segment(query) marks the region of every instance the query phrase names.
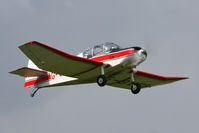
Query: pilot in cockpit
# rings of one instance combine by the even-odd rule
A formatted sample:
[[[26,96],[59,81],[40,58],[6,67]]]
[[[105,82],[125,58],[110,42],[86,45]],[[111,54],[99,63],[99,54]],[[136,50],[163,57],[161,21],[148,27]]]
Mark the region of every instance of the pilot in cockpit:
[[[116,44],[107,42],[106,44],[105,42],[104,48],[105,46],[105,50],[107,53],[116,51],[116,50],[121,48],[117,45]]]

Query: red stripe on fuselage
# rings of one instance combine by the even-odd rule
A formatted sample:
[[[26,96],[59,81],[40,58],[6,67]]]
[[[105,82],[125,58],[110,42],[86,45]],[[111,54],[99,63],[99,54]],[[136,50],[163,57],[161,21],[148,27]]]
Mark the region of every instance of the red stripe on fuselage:
[[[33,80],[25,82],[24,87],[27,87],[35,85],[48,80],[51,79],[51,76],[49,75],[42,77],[35,80]]]
[[[129,55],[135,52],[134,51],[133,49],[127,49],[129,50],[119,51],[117,52],[104,55],[92,58],[91,59],[91,60],[98,61],[103,61],[117,58]]]

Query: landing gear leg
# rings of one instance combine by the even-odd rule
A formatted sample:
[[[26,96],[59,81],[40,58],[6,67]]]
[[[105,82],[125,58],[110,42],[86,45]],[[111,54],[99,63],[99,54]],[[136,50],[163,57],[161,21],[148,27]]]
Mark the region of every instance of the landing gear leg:
[[[34,96],[36,93],[40,88],[39,87],[35,89],[34,89],[30,95],[31,97],[35,97]]]
[[[134,72],[132,72],[131,78],[132,82],[131,91],[133,94],[138,94],[139,93],[141,89],[141,85],[139,83],[135,83],[134,76]]]
[[[97,84],[102,87],[106,85],[107,81],[107,80],[104,74],[104,68],[105,67],[101,66],[101,74],[97,79]]]

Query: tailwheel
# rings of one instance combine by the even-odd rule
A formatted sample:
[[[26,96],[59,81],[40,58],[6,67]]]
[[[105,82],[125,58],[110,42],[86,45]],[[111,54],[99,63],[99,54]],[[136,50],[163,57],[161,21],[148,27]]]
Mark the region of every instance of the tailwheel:
[[[107,81],[106,77],[104,75],[100,75],[97,79],[97,84],[102,87],[106,85]]]
[[[40,88],[35,88],[37,89],[34,89],[30,95],[31,97],[35,97],[34,96],[36,93]]]
[[[134,83],[133,81],[131,88],[131,92],[134,94],[138,94],[139,93],[141,89],[141,85],[138,83]]]

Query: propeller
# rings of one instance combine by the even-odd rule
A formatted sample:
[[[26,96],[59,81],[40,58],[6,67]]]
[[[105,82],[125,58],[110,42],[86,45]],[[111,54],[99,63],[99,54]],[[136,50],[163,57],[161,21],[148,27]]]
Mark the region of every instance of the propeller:
[[[158,47],[159,47],[156,41],[151,38],[149,37],[151,36],[147,36],[143,38],[145,39],[141,41],[143,42],[140,42],[142,48],[146,50],[148,55],[151,57],[159,55],[158,54]]]

